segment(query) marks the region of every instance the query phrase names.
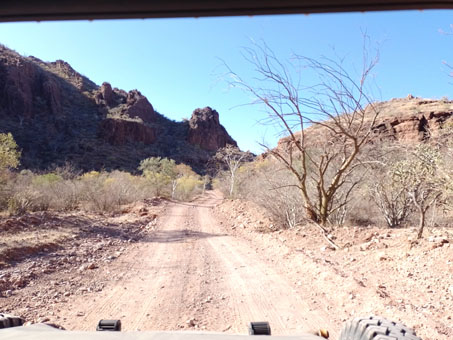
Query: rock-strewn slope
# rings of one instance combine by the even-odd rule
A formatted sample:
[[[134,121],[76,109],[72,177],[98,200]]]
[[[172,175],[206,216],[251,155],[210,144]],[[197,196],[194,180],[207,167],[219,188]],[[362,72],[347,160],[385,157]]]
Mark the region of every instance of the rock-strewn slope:
[[[149,100],[137,90],[127,91],[115,88],[105,81],[100,87],[73,69],[69,64],[61,60],[54,62],[44,62],[34,57],[24,57],[0,44],[0,132],[11,132],[22,150],[22,165],[27,168],[41,169],[68,162],[84,170],[101,169],[117,169],[134,170],[142,159],[152,156],[171,157],[177,161],[189,164],[201,171],[213,152],[227,144],[236,144],[219,121],[219,116],[216,111],[209,108],[195,110],[192,120],[185,122],[174,122],[159,114],[153,107]]]

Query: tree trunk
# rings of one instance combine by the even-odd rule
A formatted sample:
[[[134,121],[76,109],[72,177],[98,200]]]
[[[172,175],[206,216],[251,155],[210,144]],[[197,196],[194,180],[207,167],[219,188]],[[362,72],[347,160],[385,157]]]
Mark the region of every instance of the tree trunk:
[[[177,180],[173,180],[172,183],[172,189],[171,198],[174,199],[175,194],[177,186]]]
[[[322,226],[325,226],[327,222],[328,214],[328,198],[326,197],[322,197],[321,200],[321,205],[319,214],[318,218],[319,222]]]
[[[421,239],[422,237],[425,224],[425,220],[426,210],[421,208],[419,210],[420,214],[419,219],[419,228],[417,236],[417,239]]]
[[[306,213],[306,215],[309,220],[318,223],[319,221],[319,217],[317,213],[316,213],[312,207],[308,206],[305,207]]]
[[[230,179],[230,185],[229,196],[231,197],[233,196],[234,186],[235,178],[233,174]]]

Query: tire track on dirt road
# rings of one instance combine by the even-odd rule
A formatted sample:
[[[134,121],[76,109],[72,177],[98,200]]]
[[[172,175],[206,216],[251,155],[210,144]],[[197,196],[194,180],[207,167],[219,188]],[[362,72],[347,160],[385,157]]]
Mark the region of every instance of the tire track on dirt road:
[[[232,331],[241,332],[249,321],[261,321],[265,320],[270,322],[273,334],[284,335],[294,335],[312,329],[326,328],[331,329],[328,316],[318,312],[310,312],[310,307],[298,295],[291,283],[280,273],[268,263],[263,261],[247,241],[232,236],[207,239],[211,248],[211,256],[220,260],[221,275],[225,278],[224,294],[231,297],[228,303],[220,308],[230,310],[227,314],[235,316],[232,325]],[[197,219],[201,225],[201,229],[214,234],[221,232],[221,227],[212,214],[212,209],[206,206],[197,208]],[[211,207],[220,202],[215,193],[210,193],[211,197],[210,203]]]
[[[93,292],[75,299],[62,316],[66,318],[61,324],[68,329],[93,330],[99,319],[121,318],[124,330],[156,330],[199,329],[222,332],[247,333],[247,322],[266,320],[270,322],[274,334],[297,334],[310,329],[322,327],[329,328],[328,318],[320,312],[309,312],[309,307],[297,294],[288,279],[274,267],[259,256],[246,240],[225,234],[211,209],[222,200],[214,192],[207,192],[204,196],[191,203],[170,202],[165,215],[159,218],[156,230],[128,250],[117,260],[110,264],[111,279],[102,292]]]
[[[178,205],[172,205],[165,216],[159,223],[159,228],[112,264],[110,270],[112,279],[102,292],[88,294],[74,301],[66,316],[67,321],[62,324],[69,329],[93,330],[99,319],[117,318],[122,319],[123,329],[127,330],[146,329],[175,329],[185,313],[184,308],[188,303],[184,301],[188,286],[192,280],[188,278],[192,271],[189,263],[196,257],[201,255],[194,251],[194,242],[188,236],[188,224],[190,217],[187,207]],[[78,318],[77,314],[84,315]]]

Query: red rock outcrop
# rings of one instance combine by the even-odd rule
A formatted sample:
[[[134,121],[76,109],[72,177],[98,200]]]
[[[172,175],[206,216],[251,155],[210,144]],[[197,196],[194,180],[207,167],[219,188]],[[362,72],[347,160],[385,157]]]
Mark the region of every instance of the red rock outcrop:
[[[432,138],[436,138],[441,134],[442,130],[446,125],[453,123],[453,101],[445,100],[435,100],[418,98],[410,95],[406,98],[402,99],[392,99],[392,100],[375,104],[375,108],[381,111],[374,129],[373,134],[370,138],[370,143],[374,143],[382,141],[396,141],[404,143],[418,143]],[[323,141],[322,127],[312,127],[306,129],[307,142],[314,146],[318,141]],[[287,152],[290,148],[292,143],[290,137],[283,137],[278,142],[277,149]],[[294,133],[297,136],[299,132]]]
[[[129,142],[139,142],[145,144],[151,144],[155,142],[157,136],[154,129],[138,122],[119,119],[104,119],[101,123],[99,129],[99,136],[112,145],[123,145]]]
[[[94,97],[102,112],[104,112],[109,118],[103,119],[99,127],[99,136],[112,145],[122,145],[128,142],[140,142],[146,144],[150,144],[154,143],[157,137],[157,130],[146,124],[155,122],[157,118],[157,114],[145,96],[144,96],[137,90],[126,92],[117,88],[113,89],[109,83],[104,82],[100,88],[96,92]]]
[[[126,105],[123,112],[132,118],[139,118],[146,122],[151,122],[155,121],[157,117],[152,106],[149,102],[146,97],[141,94],[138,90],[132,90],[127,94]]]
[[[36,66],[33,62],[21,57],[12,51],[0,45],[0,111],[11,117],[17,116],[22,120],[32,119],[37,113],[48,111],[55,115],[60,115],[62,111],[61,95],[60,90],[58,85],[52,77]]]
[[[106,82],[105,82],[101,85],[100,90],[100,98],[105,101],[104,102],[106,106],[111,107],[115,106],[115,102],[114,95],[112,88],[110,84]]]
[[[394,99],[385,102],[375,103],[374,107],[380,112],[374,131],[374,135],[372,140],[393,140],[403,142],[419,142],[431,138],[436,138],[441,130],[447,122],[453,119],[453,102],[445,99],[437,100],[420,98],[409,95],[405,98]]]
[[[224,127],[220,124],[218,112],[208,107],[202,108],[204,109],[199,108],[193,111],[192,117],[189,121],[189,128],[187,140],[190,144],[198,146],[204,150],[215,151],[229,144],[237,147],[236,141],[232,139]]]
[[[81,91],[92,91],[97,87],[96,84],[91,81],[73,69],[70,64],[62,60],[57,60],[54,62],[48,63],[44,63],[51,71],[60,76],[66,79],[76,88]]]
[[[55,116],[61,115],[63,111],[62,107],[60,87],[58,85],[55,80],[49,79],[44,82],[43,83],[43,93],[44,93],[51,111]]]
[[[447,111],[445,112],[433,112],[418,114],[413,116],[388,118],[384,120],[375,127],[374,134],[374,138],[381,140],[389,139],[404,142],[419,142],[433,137],[437,137],[442,126],[445,122],[453,119],[453,111]]]
[[[101,110],[115,114],[124,118],[140,119],[145,123],[150,123],[155,122],[157,118],[157,114],[154,110],[153,107],[146,97],[141,94],[138,90],[134,90],[127,92],[116,88],[112,90],[111,84],[104,82],[100,88],[96,92],[94,96],[96,103],[100,106]]]

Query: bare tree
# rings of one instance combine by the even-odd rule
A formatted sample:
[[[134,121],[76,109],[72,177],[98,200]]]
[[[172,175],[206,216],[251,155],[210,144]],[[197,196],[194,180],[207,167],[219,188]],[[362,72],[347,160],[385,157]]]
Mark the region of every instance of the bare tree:
[[[422,144],[412,151],[406,159],[398,163],[395,173],[396,179],[405,187],[412,202],[419,214],[419,223],[417,237],[419,240],[422,236],[426,222],[426,215],[429,209],[437,205],[441,205],[446,203],[442,196],[447,192],[448,182],[444,172],[441,169],[441,165],[442,159],[440,151],[436,148],[427,144]]]
[[[293,228],[305,221],[304,212],[301,203],[301,197],[296,186],[293,186],[295,179],[286,168],[276,161],[268,159],[265,159],[242,166],[237,177],[237,194],[262,206],[271,214],[278,227]]]
[[[398,181],[395,178],[390,172],[386,175],[390,178],[383,179],[376,183],[370,188],[372,198],[376,204],[379,210],[382,214],[389,228],[398,228],[406,221],[411,211],[411,200],[405,187]]]
[[[244,162],[249,161],[253,155],[249,152],[243,152],[238,148],[229,144],[223,148],[219,149],[215,155],[214,158],[220,165],[225,167],[228,172],[229,182],[229,197],[233,196],[236,180],[236,174],[239,168]]]
[[[267,152],[278,160],[295,176],[307,216],[327,233],[326,227],[330,215],[342,208],[349,202],[350,195],[357,185],[360,179],[354,179],[352,172],[362,164],[359,158],[360,151],[367,142],[373,130],[379,111],[367,93],[367,81],[379,57],[368,58],[365,47],[363,67],[357,79],[351,76],[342,64],[331,59],[324,58],[317,60],[297,55],[292,59],[292,63],[284,63],[266,46],[256,46],[256,49],[246,49],[245,56],[259,76],[247,82],[229,68],[232,78],[231,85],[245,90],[255,98],[254,104],[264,105],[267,115],[265,122],[279,126],[287,137],[281,142],[279,147],[271,149],[267,147]],[[308,72],[310,77],[316,76],[318,80],[315,84],[301,85],[304,72]],[[343,199],[338,195],[342,192]]]

